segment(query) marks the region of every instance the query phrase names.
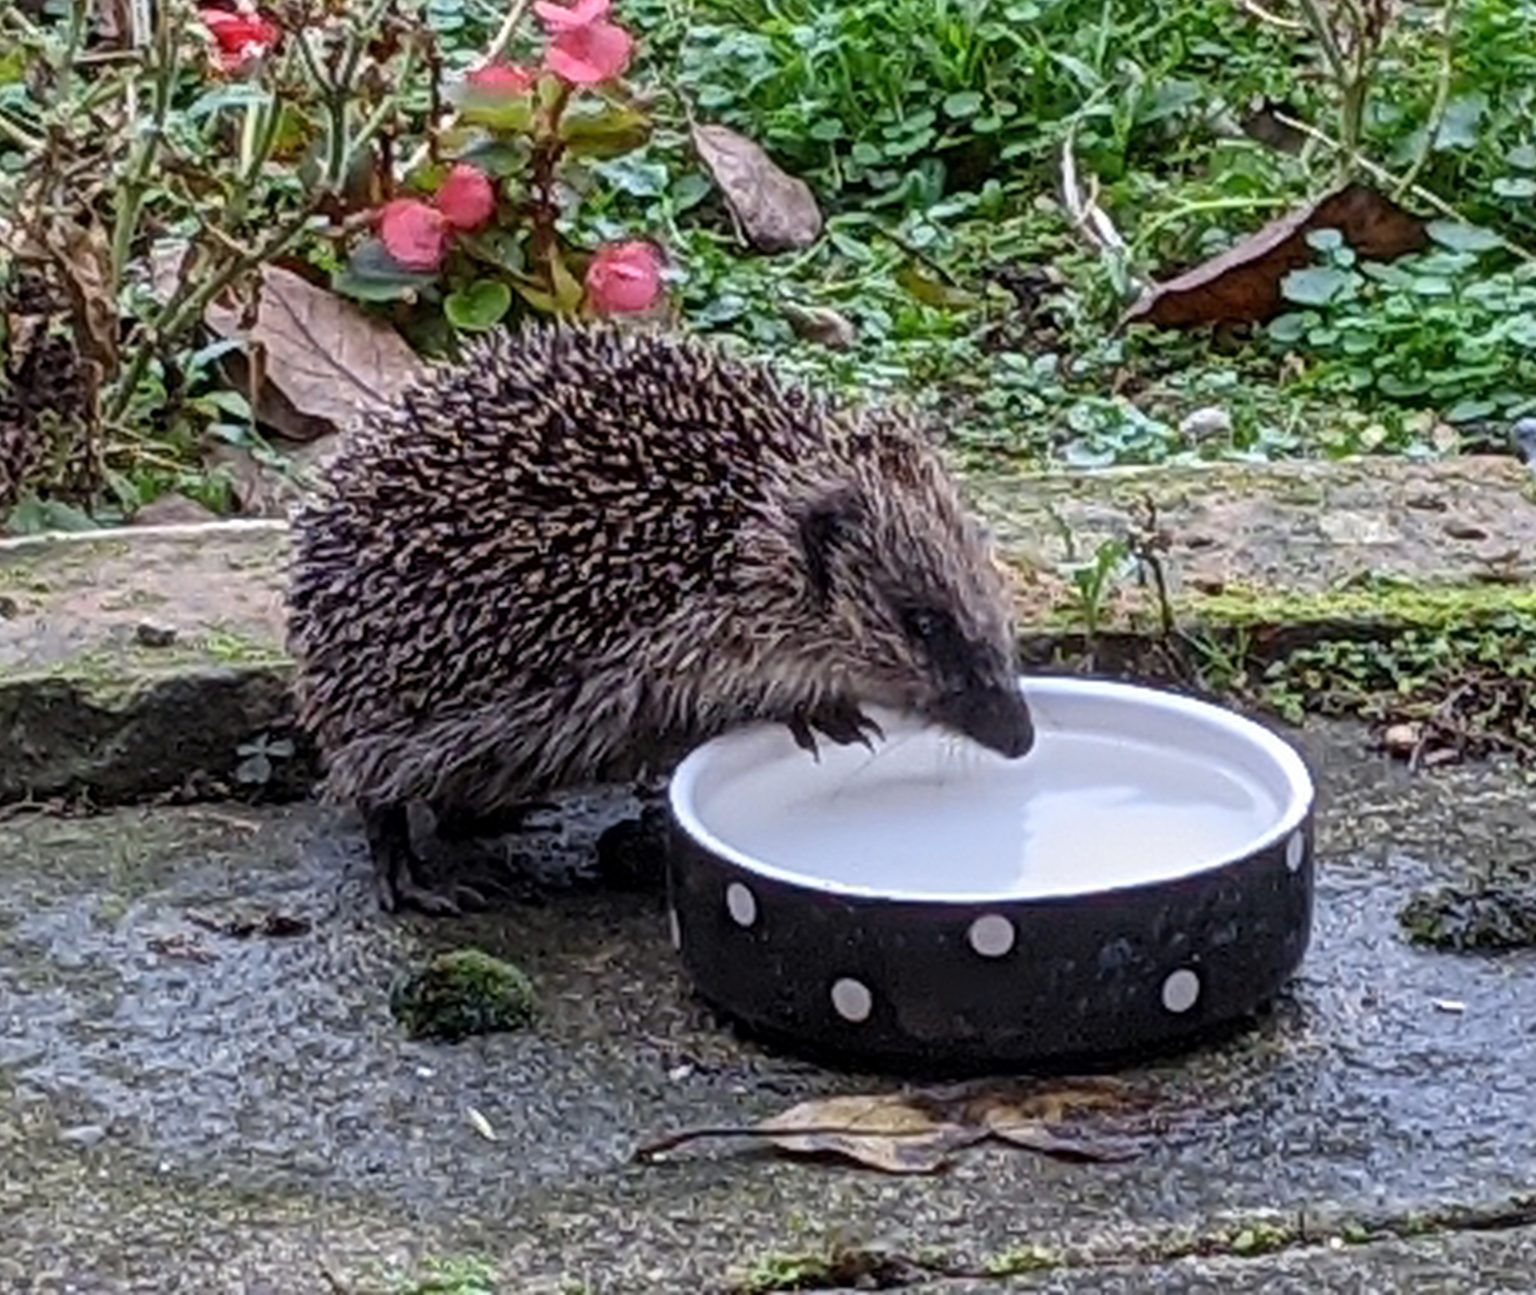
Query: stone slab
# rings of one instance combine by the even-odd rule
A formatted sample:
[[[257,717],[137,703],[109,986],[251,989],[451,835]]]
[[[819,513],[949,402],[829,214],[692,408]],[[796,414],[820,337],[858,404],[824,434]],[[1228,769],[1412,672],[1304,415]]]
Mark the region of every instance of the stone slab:
[[[1169,543],[1165,566],[1179,620],[1188,628],[1244,627],[1251,642],[1276,652],[1296,639],[1341,633],[1389,634],[1409,625],[1493,614],[1514,607],[1536,611],[1536,512],[1529,473],[1514,460],[1492,456],[1421,464],[1399,461],[1116,471],[1097,474],[975,477],[970,484],[1017,575],[1021,637],[1032,664],[1082,646],[1085,614],[1065,567],[1091,559],[1098,545],[1133,526],[1143,497],[1153,498]],[[281,521],[252,521],[0,540],[0,802],[84,792],[105,803],[176,791],[190,782],[226,786],[241,763],[240,747],[292,736],[282,611],[287,532]],[[1147,590],[1125,580],[1103,599],[1104,627],[1123,658],[1159,624]],[[174,631],[174,642],[151,647],[145,631]]]
[[[482,1258],[517,1295],[751,1290],[800,1259],[845,1247],[882,1249],[906,1262],[908,1284],[946,1290],[1140,1290],[1507,1291],[1530,1256],[1528,1230],[1475,1238],[1472,1231],[1529,1220],[1536,1194],[1536,951],[1463,958],[1410,947],[1394,919],[1407,895],[1438,880],[1536,872],[1536,824],[1519,770],[1470,765],[1419,778],[1365,755],[1359,730],[1322,726],[1300,738],[1321,785],[1319,927],[1303,972],[1272,1013],[1235,1038],[1126,1072],[1196,1118],[1137,1161],[1070,1165],[1011,1149],[973,1149],[943,1176],[914,1179],[778,1158],[734,1143],[709,1144],[654,1166],[629,1163],[636,1142],[681,1126],[748,1123],[814,1094],[887,1091],[895,1080],[822,1068],[742,1041],[692,997],[669,950],[660,895],[545,888],[540,903],[461,922],[386,919],[375,910],[354,833],[311,807],[128,809],[90,820],[24,814],[0,825],[0,1289],[21,1292],[384,1291],[431,1259]],[[445,1046],[406,1042],[386,1009],[390,982],[429,951],[466,943],[511,956],[536,978],[544,1011],[536,1029]],[[585,861],[605,810],[577,805],[524,845],[550,872]],[[308,919],[309,933],[285,939],[219,935],[200,922],[274,910]]]

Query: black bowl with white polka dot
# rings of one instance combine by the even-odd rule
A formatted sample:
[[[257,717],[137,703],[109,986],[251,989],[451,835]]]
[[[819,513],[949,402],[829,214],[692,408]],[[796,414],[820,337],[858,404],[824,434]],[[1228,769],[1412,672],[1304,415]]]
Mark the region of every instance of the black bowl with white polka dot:
[[[718,848],[679,805],[675,781],[668,890],[671,936],[702,996],[756,1031],[819,1052],[866,1061],[950,1067],[1021,1067],[1163,1049],[1246,1018],[1274,997],[1300,965],[1310,940],[1314,894],[1312,789],[1293,752],[1288,814],[1240,856],[1163,880],[1082,893],[962,901],[860,892],[786,874]]]

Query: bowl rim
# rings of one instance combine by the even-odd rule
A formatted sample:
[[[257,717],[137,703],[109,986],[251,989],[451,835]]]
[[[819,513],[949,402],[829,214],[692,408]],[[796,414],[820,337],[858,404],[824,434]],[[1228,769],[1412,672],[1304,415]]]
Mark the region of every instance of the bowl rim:
[[[1134,683],[1067,676],[1031,675],[1019,678],[1024,693],[1049,693],[1057,696],[1108,697],[1168,710],[1221,728],[1254,746],[1276,764],[1289,792],[1275,821],[1240,849],[1224,853],[1221,857],[1149,880],[1038,895],[980,892],[916,893],[819,878],[785,869],[757,858],[720,839],[704,825],[693,808],[698,777],[722,748],[778,726],[766,721],[730,730],[697,746],[678,764],[668,784],[668,805],[676,826],[696,845],[717,858],[763,878],[809,892],[857,899],[945,906],[1014,905],[1068,901],[1175,882],[1206,874],[1267,852],[1301,828],[1314,808],[1315,783],[1305,761],[1288,742],[1262,725],[1223,706],[1175,692]]]

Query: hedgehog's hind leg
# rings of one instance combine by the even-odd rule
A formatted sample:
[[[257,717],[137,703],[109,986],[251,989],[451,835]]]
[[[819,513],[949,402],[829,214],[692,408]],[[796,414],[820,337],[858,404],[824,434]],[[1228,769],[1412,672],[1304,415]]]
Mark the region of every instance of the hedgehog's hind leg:
[[[389,913],[408,908],[436,916],[460,915],[466,908],[485,908],[484,896],[472,888],[455,882],[443,888],[430,885],[421,878],[426,869],[413,848],[407,805],[400,804],[363,808],[362,815],[368,848],[373,863],[380,904]]]

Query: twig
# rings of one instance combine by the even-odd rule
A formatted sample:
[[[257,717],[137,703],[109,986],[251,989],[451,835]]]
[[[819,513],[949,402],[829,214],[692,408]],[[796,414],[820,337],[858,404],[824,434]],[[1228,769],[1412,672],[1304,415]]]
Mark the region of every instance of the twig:
[[[1393,199],[1398,202],[1413,188],[1434,150],[1436,141],[1448,108],[1450,85],[1452,80],[1454,47],[1453,22],[1457,0],[1446,0],[1441,15],[1441,62],[1423,144],[1411,167],[1394,190]]]
[[[1405,191],[1448,218],[1463,224],[1473,224],[1458,209],[1421,185],[1414,183]],[[1320,145],[1334,151],[1342,151],[1344,145],[1311,125],[1277,111],[1273,114],[1278,122],[1303,134]],[[1382,184],[1393,188],[1400,183],[1400,178],[1384,167],[1362,156],[1356,159],[1361,168]],[[1536,263],[1536,254],[1494,231],[1490,231],[1507,251],[1528,262]]]
[[[0,135],[4,135],[24,151],[33,152],[41,148],[44,142],[42,137],[32,135],[11,119],[6,112],[0,110]]]
[[[482,67],[494,64],[506,53],[531,4],[531,0],[512,0],[499,29],[487,48],[481,63]],[[397,179],[403,180],[430,157],[432,145],[430,139],[416,149],[396,172]],[[428,127],[429,137],[450,130],[458,123],[459,113],[457,108],[436,125]]]
[[[1307,29],[1305,23],[1276,14],[1264,8],[1253,0],[1237,0],[1238,7],[1245,11],[1258,20],[1282,30],[1293,33],[1303,32]]]
[[[183,262],[181,285],[158,313],[143,344],[139,346],[104,412],[104,422],[114,422],[124,414],[156,348],[201,318],[208,304],[231,283],[242,275],[276,257],[301,234],[316,213],[322,195],[315,198],[272,234],[243,256],[235,259],[194,289]]]
[[[1116,282],[1115,288],[1133,296],[1143,287],[1130,268],[1129,252],[1125,242],[1108,215],[1097,203],[1093,194],[1084,195],[1079,183],[1074,150],[1076,125],[1069,127],[1062,145],[1060,165],[1063,204],[1074,227],[1105,262]]]

